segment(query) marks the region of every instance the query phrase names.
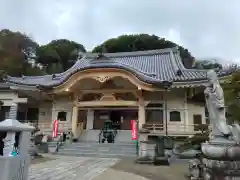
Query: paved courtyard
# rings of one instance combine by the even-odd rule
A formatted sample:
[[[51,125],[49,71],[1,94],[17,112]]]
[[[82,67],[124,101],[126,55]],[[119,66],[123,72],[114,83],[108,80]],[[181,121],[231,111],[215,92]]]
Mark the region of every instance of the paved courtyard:
[[[156,166],[135,164],[132,158],[122,159],[122,160],[106,158],[77,157],[61,156],[51,156],[46,158],[53,158],[53,160],[43,161],[39,161],[42,163],[33,163],[30,168],[29,175],[29,180],[113,180],[159,180],[186,180],[185,176],[187,169],[187,163],[174,163],[170,166]]]
[[[119,171],[112,169],[108,169],[115,164],[120,161],[118,159],[98,158],[82,157],[78,157],[54,156],[56,159],[44,162],[37,164],[32,164],[29,170],[29,180],[109,180],[113,179],[118,180],[147,180],[146,178],[133,174],[126,172]]]
[[[54,160],[32,165],[31,166],[29,170],[29,180],[91,180],[93,179],[102,173],[106,170],[111,166],[115,164],[118,160],[116,159],[99,158],[77,157],[66,157],[62,156],[62,157],[59,156]]]

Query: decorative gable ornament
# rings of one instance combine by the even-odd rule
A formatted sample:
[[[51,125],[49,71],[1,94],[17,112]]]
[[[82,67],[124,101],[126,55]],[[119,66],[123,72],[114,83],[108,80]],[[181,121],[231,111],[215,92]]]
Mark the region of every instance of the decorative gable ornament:
[[[100,83],[104,83],[110,79],[110,77],[109,76],[101,75],[99,76],[94,77],[94,79],[100,82]]]

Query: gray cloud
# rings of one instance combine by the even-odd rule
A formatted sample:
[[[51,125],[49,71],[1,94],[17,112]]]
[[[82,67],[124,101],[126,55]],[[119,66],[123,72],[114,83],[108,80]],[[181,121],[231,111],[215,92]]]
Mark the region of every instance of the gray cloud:
[[[77,41],[90,50],[95,46],[101,43],[108,38],[115,37],[122,34],[143,33],[155,34],[161,37],[165,37],[170,40],[182,45],[190,50],[194,56],[201,58],[208,57],[216,57],[218,58],[240,60],[240,53],[239,49],[240,45],[240,22],[238,19],[240,16],[240,0],[234,0],[229,1],[223,0],[163,0],[113,0],[115,1],[107,0],[47,0],[23,0],[19,1],[11,0],[0,0],[0,28],[8,28],[12,30],[24,32],[41,44],[47,43],[53,39],[60,38],[66,38]]]

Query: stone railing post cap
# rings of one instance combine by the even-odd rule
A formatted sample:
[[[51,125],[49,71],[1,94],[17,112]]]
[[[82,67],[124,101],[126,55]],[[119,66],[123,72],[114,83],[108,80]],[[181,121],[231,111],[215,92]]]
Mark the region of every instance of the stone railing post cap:
[[[16,131],[14,132],[23,131],[32,131],[36,128],[35,127],[27,125],[27,124],[20,123],[18,120],[12,119],[5,119],[4,121],[0,122],[0,131]]]

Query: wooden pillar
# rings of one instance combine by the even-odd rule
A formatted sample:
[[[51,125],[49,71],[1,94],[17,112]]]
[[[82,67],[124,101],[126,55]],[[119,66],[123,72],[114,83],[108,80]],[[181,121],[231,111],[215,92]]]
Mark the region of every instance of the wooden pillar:
[[[77,136],[77,128],[78,114],[78,107],[74,105],[73,108],[72,113],[72,117],[71,121],[72,125],[72,129],[73,137],[76,138],[77,138],[78,134]]]
[[[146,122],[146,116],[144,99],[142,95],[142,93],[138,93],[139,97],[138,95],[139,100],[138,105],[138,121],[139,121],[138,123],[139,127],[137,128],[142,129],[142,127]]]

